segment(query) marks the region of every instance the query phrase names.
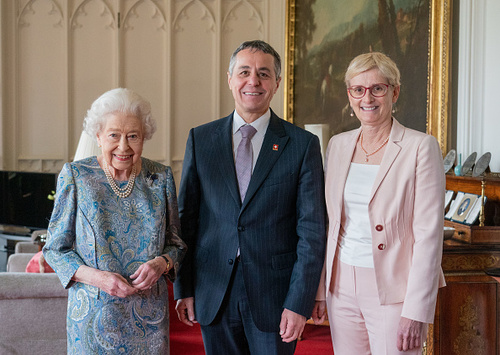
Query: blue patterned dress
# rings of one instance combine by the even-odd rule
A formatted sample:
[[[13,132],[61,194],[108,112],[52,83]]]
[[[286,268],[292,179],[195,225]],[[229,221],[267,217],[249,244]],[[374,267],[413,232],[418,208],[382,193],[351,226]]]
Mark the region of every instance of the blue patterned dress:
[[[95,156],[79,161],[65,164],[58,179],[56,200],[48,231],[48,241],[44,248],[44,256],[59,277],[64,287],[69,289],[67,320],[68,344],[68,354],[169,354],[169,328],[167,282],[166,277],[161,277],[152,289],[140,292],[125,298],[114,297],[95,287],[71,280],[78,268],[83,265],[120,274],[128,280],[141,264],[161,254],[168,254],[175,264],[167,277],[174,279],[187,247],[180,238],[180,231],[175,186],[170,167],[142,158],[142,168],[136,179],[133,191],[127,198],[119,198],[112,190]],[[120,182],[118,187],[124,187],[127,182]]]

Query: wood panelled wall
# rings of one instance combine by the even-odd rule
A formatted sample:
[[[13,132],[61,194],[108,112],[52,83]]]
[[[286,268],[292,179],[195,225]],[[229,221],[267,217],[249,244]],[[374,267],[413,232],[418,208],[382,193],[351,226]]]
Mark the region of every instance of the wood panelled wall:
[[[58,172],[64,163],[72,159],[80,136],[84,116],[93,101],[104,92],[115,87],[129,87],[151,101],[154,115],[158,124],[158,130],[153,139],[145,144],[144,156],[173,166],[176,178],[179,179],[186,138],[190,128],[229,114],[234,107],[226,76],[230,54],[243,40],[262,39],[270,43],[284,56],[285,1],[265,0],[10,0],[0,2],[1,39],[2,51],[1,59],[2,69],[0,140],[0,169],[12,170]],[[282,89],[271,104],[280,115],[283,105]]]

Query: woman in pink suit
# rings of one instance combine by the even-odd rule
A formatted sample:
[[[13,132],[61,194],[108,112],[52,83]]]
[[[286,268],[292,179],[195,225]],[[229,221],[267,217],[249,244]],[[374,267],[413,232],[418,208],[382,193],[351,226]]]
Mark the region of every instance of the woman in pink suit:
[[[335,355],[366,354],[420,354],[428,324],[433,322],[438,288],[445,285],[441,268],[445,179],[441,152],[435,137],[402,126],[392,115],[392,107],[397,101],[400,91],[400,73],[395,63],[382,53],[366,53],[354,58],[348,67],[345,77],[350,105],[361,124],[361,128],[334,136],[329,142],[325,163],[325,190],[329,221],[328,242],[325,263],[313,315],[316,324],[324,321],[327,308]]]

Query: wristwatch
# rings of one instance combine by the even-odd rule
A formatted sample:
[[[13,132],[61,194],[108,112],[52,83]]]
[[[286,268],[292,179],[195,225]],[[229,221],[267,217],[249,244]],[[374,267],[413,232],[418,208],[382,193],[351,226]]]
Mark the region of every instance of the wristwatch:
[[[164,272],[164,274],[168,273],[170,270],[170,263],[169,259],[165,256],[164,255],[160,255],[155,258],[163,258],[166,262],[167,265],[166,268]]]

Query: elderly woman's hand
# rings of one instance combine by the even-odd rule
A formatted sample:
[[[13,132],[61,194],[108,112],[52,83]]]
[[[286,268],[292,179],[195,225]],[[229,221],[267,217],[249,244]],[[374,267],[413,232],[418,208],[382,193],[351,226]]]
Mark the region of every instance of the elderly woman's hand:
[[[146,290],[151,288],[158,280],[166,270],[167,262],[163,258],[157,257],[141,265],[134,274],[129,277],[134,280],[131,283],[134,288],[138,290]]]
[[[116,273],[106,271],[102,271],[101,276],[102,282],[100,282],[99,288],[112,296],[116,296],[122,298],[129,296],[137,292],[135,288],[131,287],[130,285],[124,277]]]
[[[72,280],[94,286],[98,288],[112,296],[123,298],[131,295],[137,292],[137,289],[131,286],[124,277],[116,273],[107,271],[103,271],[83,265],[78,268],[72,279]]]

